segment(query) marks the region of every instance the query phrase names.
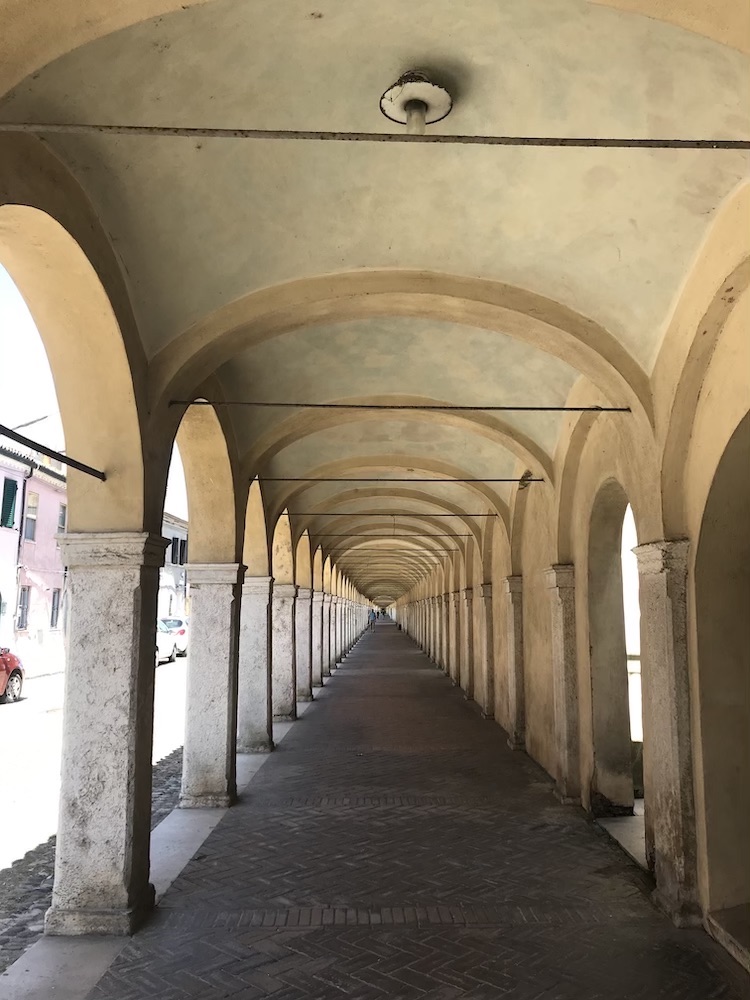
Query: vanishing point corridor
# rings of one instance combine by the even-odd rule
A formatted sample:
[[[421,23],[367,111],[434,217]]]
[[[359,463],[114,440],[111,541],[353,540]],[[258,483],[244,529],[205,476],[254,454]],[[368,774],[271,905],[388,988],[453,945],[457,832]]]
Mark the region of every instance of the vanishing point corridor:
[[[652,882],[579,808],[557,803],[550,778],[526,755],[509,750],[501,727],[484,719],[417,646],[389,621],[366,633],[274,754],[270,757],[170,889],[147,926],[134,937],[90,995],[90,1000],[220,1000],[347,998],[514,1000],[741,1000],[748,980],[738,965],[702,930],[678,930],[648,901]]]

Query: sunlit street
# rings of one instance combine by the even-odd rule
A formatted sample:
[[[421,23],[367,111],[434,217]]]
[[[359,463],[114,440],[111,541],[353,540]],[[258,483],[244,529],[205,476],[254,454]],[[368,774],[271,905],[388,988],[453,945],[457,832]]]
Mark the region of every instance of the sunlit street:
[[[6,819],[0,844],[0,869],[8,866],[55,833],[57,829],[63,706],[64,674],[54,675],[26,680],[22,700],[16,704],[0,705],[0,753],[5,763],[3,778],[3,812]],[[153,762],[157,762],[182,744],[184,731],[186,658],[158,666],[156,676]]]

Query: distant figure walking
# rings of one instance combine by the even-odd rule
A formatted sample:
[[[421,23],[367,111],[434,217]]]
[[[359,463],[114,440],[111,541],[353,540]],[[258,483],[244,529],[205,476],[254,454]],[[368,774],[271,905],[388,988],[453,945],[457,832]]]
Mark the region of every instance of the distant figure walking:
[[[368,615],[368,630],[374,630],[374,626],[376,618],[376,614],[373,608],[370,608]]]

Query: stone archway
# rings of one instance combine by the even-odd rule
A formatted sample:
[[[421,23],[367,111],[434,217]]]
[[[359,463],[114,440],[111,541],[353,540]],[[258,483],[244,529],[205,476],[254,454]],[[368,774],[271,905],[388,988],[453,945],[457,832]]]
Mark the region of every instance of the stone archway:
[[[592,700],[593,768],[588,806],[596,816],[631,815],[634,807],[633,750],[630,719],[621,550],[623,523],[629,500],[617,480],[609,480],[600,488],[593,505],[590,522],[588,564],[589,637]]]
[[[750,595],[750,413],[745,416],[730,439],[718,465],[704,511],[695,564],[696,620],[698,650],[700,713],[704,782],[708,908],[711,923],[720,931],[734,953],[750,968],[750,853],[747,849],[747,820],[750,813]]]

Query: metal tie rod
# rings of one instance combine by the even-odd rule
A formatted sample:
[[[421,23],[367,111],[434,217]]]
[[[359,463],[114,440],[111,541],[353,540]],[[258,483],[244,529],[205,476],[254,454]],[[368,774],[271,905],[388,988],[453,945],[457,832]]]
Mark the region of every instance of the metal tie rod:
[[[442,483],[448,487],[453,483],[543,483],[544,479],[540,477],[533,477],[506,479],[440,479],[436,478],[428,479],[339,479],[335,477],[321,476],[314,476],[306,478],[302,476],[258,476],[263,483]]]
[[[380,513],[370,513],[361,511],[336,513],[289,511],[290,516],[329,517],[380,517],[393,519],[397,517],[497,517],[498,513],[470,513],[466,512],[454,513],[439,513],[419,512],[394,514]]]
[[[604,406],[598,405],[576,406],[498,405],[413,404],[320,403],[316,402],[264,401],[229,400],[220,401],[198,400],[170,400],[169,405],[226,407],[237,406],[264,408],[318,409],[331,410],[398,411],[479,412],[631,412],[631,408],[624,406]]]
[[[114,135],[135,137],[273,140],[447,144],[522,147],[647,149],[683,149],[738,150],[750,149],[750,141],[742,139],[648,138],[624,137],[455,135],[304,130],[231,128],[157,125],[35,122],[0,122],[1,131],[41,134],[94,135]]]
[[[103,482],[107,480],[105,473],[88,465],[38,443],[5,426],[0,424],[0,435],[7,437],[14,441],[39,452],[69,467],[98,479]]]

